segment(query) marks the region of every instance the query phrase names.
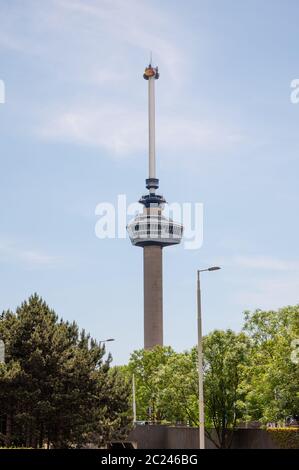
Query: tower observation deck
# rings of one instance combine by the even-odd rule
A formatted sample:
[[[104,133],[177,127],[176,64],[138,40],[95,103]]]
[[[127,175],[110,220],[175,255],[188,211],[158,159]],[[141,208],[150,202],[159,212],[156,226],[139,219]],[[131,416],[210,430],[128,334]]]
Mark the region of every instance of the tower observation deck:
[[[163,286],[162,253],[163,248],[168,246],[180,244],[183,233],[183,226],[168,218],[163,215],[163,211],[166,201],[163,196],[156,193],[159,187],[159,180],[156,176],[155,128],[155,81],[159,79],[159,74],[158,67],[154,67],[150,64],[145,70],[143,77],[148,83],[148,111],[149,133],[149,174],[146,180],[146,186],[148,193],[142,196],[139,202],[144,206],[142,214],[140,214],[132,221],[128,224],[127,228],[132,244],[139,247],[143,248],[144,266],[144,349],[151,349],[157,345],[163,345]]]

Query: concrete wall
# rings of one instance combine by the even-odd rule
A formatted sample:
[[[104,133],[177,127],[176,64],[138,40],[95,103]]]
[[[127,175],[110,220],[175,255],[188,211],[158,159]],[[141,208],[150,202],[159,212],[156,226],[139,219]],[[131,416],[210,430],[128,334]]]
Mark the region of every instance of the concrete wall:
[[[141,425],[134,428],[129,435],[127,440],[136,442],[137,448],[146,449],[194,449],[199,447],[198,442],[198,429],[185,427],[173,427],[157,425]],[[273,449],[277,448],[266,431],[261,429],[240,429],[235,431],[231,449]],[[216,449],[215,445],[206,437],[206,449]]]
[[[249,449],[278,449],[279,447],[274,443],[269,434],[266,430],[260,429],[242,429],[235,431],[232,448],[236,449],[240,448]]]

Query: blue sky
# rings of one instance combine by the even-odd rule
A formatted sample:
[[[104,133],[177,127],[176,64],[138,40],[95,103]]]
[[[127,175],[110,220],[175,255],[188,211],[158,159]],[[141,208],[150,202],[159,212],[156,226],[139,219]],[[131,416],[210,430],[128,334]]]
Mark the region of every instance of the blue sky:
[[[143,347],[142,251],[131,246],[130,240],[98,240],[95,235],[95,206],[101,202],[116,202],[118,194],[126,194],[129,202],[134,202],[143,194],[147,165],[147,90],[142,74],[151,50],[162,75],[157,85],[157,157],[161,191],[169,202],[202,202],[204,206],[204,244],[198,251],[185,250],[182,245],[164,251],[164,298],[165,342],[178,350],[189,348],[196,342],[195,291],[196,268],[220,264],[223,271],[207,274],[203,279],[204,332],[217,328],[241,328],[244,309],[269,309],[298,303],[299,279],[298,227],[299,105],[290,104],[291,80],[299,78],[298,45],[298,25],[299,5],[297,0],[206,0],[188,1],[78,0],[16,1],[0,0],[0,77],[6,84],[6,104],[0,104],[1,137],[0,142],[0,309],[13,309],[36,290],[64,319],[75,320],[99,340],[114,336],[116,341],[108,345],[116,363],[124,363],[132,350]]]

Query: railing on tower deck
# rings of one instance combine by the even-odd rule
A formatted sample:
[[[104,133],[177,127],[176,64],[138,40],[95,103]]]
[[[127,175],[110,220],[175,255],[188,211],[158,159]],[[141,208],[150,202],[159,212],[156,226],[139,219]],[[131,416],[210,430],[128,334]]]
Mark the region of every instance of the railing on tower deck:
[[[144,241],[148,240],[151,241],[155,241],[163,243],[179,243],[183,235],[183,227],[179,224],[172,221],[172,220],[162,216],[156,216],[140,215],[128,225],[128,230],[130,238],[133,244],[136,244],[139,240]]]

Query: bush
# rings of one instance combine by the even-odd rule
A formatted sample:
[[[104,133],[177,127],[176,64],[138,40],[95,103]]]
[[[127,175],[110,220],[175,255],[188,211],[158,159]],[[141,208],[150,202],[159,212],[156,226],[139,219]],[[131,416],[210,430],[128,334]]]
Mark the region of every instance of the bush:
[[[299,449],[299,428],[291,427],[287,428],[267,428],[267,432],[271,435],[271,437],[273,440],[280,448],[285,449]]]

